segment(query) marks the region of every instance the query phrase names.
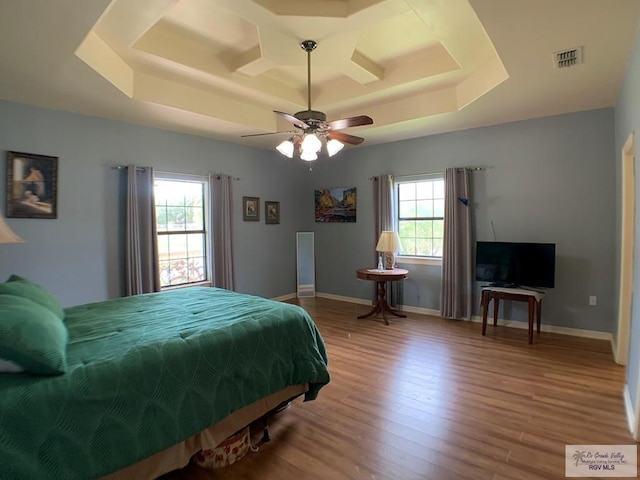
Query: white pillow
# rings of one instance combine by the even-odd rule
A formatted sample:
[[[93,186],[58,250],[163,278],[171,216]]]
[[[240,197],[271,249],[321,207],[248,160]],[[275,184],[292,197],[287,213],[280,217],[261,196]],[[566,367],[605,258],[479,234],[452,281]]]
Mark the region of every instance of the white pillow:
[[[23,368],[21,367],[17,364],[11,361],[0,358],[0,373],[18,373],[23,372]]]

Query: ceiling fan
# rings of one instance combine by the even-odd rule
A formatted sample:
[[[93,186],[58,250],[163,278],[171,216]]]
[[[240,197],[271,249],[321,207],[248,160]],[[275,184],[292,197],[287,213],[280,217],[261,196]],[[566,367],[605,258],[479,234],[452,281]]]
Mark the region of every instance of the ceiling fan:
[[[277,146],[278,151],[292,159],[295,149],[299,150],[301,159],[309,161],[317,159],[317,153],[323,148],[321,139],[325,139],[328,155],[332,156],[342,149],[345,143],[355,145],[362,144],[364,138],[338,131],[347,128],[373,124],[373,120],[369,116],[363,115],[330,121],[326,121],[326,113],[311,109],[311,52],[318,46],[314,40],[305,40],[300,45],[303,50],[307,52],[307,110],[300,111],[292,115],[284,112],[274,110],[275,113],[291,123],[302,131],[284,132],[275,132],[262,134],[242,135],[246,137],[268,135],[279,133],[293,133],[294,135]]]

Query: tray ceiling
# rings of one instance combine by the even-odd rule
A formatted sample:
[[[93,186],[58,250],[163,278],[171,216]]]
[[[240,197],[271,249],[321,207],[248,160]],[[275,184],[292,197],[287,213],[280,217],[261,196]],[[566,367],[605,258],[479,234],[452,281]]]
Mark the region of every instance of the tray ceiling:
[[[266,148],[276,145],[283,135],[244,138],[240,135],[290,130],[291,126],[274,114],[273,109],[293,113],[307,108],[307,55],[300,47],[301,40],[314,39],[319,45],[311,56],[311,108],[325,112],[329,120],[363,114],[373,117],[374,125],[353,130],[373,144],[466,128],[614,105],[637,30],[640,6],[638,0],[617,0],[613,10],[608,0],[318,0],[307,2],[284,0],[98,0],[90,2],[35,0],[17,2],[3,0],[0,86],[0,98],[201,135]],[[552,52],[582,46],[583,64],[558,70]]]

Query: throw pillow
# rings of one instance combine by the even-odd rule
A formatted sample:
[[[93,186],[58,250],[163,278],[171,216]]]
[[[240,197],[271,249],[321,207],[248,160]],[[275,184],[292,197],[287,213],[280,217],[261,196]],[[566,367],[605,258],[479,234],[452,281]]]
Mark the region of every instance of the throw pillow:
[[[57,299],[45,289],[41,286],[23,277],[16,275],[11,275],[7,282],[0,283],[0,294],[14,295],[28,299],[50,310],[59,318],[63,320],[65,316],[64,311]]]
[[[64,322],[48,309],[28,299],[14,295],[0,294],[0,358],[16,364],[26,372],[39,375],[54,375],[64,373],[66,369],[66,348],[68,340],[68,332]]]

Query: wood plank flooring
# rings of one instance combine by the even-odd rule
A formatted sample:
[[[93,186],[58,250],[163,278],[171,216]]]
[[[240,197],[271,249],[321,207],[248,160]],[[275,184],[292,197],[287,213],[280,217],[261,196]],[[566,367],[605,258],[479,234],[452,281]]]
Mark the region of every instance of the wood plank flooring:
[[[389,326],[384,325],[381,318],[355,319],[370,309],[366,306],[318,298],[299,301],[315,320],[327,346],[332,380],[312,403],[298,400],[271,421],[272,440],[230,467],[210,470],[191,465],[164,476],[162,480],[265,479],[336,479],[531,480],[564,478],[565,444],[634,444],[626,423],[622,397],[625,369],[615,364],[609,342],[541,332],[533,345],[527,345],[527,331],[488,324],[487,337],[481,337],[481,325],[409,313],[406,319],[391,317]],[[252,442],[260,441],[260,431],[253,430]]]

